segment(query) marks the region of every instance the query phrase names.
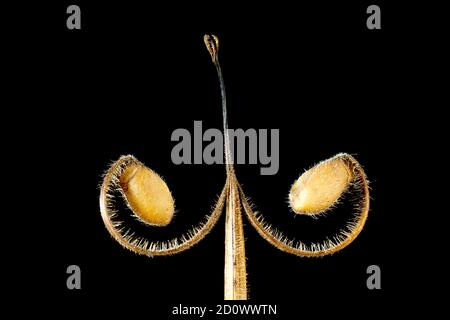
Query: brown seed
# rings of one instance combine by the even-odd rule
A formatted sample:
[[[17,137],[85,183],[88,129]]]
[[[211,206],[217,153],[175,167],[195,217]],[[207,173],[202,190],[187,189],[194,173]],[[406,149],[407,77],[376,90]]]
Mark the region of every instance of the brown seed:
[[[146,223],[157,226],[164,226],[169,224],[174,214],[174,200],[168,187],[159,175],[141,164],[133,164],[126,167],[120,177],[120,184],[129,206],[136,216]]]
[[[318,164],[301,175],[293,185],[289,195],[290,205],[294,212],[301,214],[312,215],[318,214],[324,212],[335,204],[347,188],[352,178],[352,173],[343,157],[339,155],[330,159],[324,161]]]

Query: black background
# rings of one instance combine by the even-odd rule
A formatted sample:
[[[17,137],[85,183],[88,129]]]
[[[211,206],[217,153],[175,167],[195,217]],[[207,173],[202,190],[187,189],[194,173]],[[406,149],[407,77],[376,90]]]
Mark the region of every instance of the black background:
[[[301,238],[301,218],[294,217],[286,202],[289,187],[303,170],[340,152],[352,153],[363,166],[371,183],[371,210],[365,229],[348,248],[332,256],[311,259],[288,255],[271,246],[246,222],[245,229],[250,303],[279,304],[280,318],[289,319],[291,315],[313,310],[316,316],[327,314],[354,316],[355,305],[376,314],[396,305],[398,294],[414,295],[407,286],[409,275],[406,265],[408,240],[401,235],[405,176],[409,168],[405,160],[411,156],[418,139],[414,130],[415,113],[405,101],[421,99],[413,78],[421,67],[417,62],[418,45],[411,39],[423,37],[419,30],[405,23],[406,8],[378,2],[382,10],[382,30],[367,30],[365,10],[370,3],[358,4],[311,2],[290,5],[260,4],[233,7],[177,5],[158,6],[150,4],[76,1],[82,12],[82,30],[67,30],[65,11],[70,2],[38,7],[46,14],[37,18],[32,9],[23,11],[23,16],[32,27],[13,42],[21,47],[17,71],[11,81],[26,89],[15,97],[16,105],[29,105],[22,122],[28,133],[27,152],[34,157],[21,159],[37,179],[33,201],[39,222],[26,265],[39,260],[38,291],[45,293],[48,303],[40,306],[49,312],[56,303],[71,310],[139,313],[145,317],[168,318],[172,306],[184,303],[199,305],[223,303],[224,216],[206,238],[190,250],[174,256],[151,258],[138,256],[120,247],[106,232],[99,213],[98,196],[102,175],[110,163],[124,154],[132,154],[164,177],[176,198],[177,216],[167,231],[171,237],[198,223],[211,208],[225,181],[224,167],[220,165],[172,165],[170,155],[174,142],[170,141],[171,132],[177,128],[193,129],[193,120],[202,120],[204,128],[221,128],[220,94],[215,71],[202,40],[204,33],[214,33],[220,37],[220,57],[228,94],[229,125],[233,128],[280,128],[280,169],[276,176],[259,176],[259,165],[241,165],[236,168],[237,176],[259,211],[292,235]],[[69,291],[66,287],[66,267],[72,264],[80,265],[82,272],[82,291]],[[366,268],[372,264],[380,265],[382,273],[382,290],[368,290]]]

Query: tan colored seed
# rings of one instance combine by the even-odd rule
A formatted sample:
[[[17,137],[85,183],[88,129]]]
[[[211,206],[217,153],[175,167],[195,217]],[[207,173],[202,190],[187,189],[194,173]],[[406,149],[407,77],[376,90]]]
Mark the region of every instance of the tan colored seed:
[[[151,170],[140,164],[132,164],[125,169],[120,177],[120,184],[130,208],[140,219],[149,224],[157,226],[164,226],[169,224],[174,214],[174,201],[167,185],[158,174]]]
[[[312,215],[322,213],[334,205],[338,200],[342,194],[347,188],[352,178],[352,173],[344,159],[341,157],[335,157],[318,164],[301,175],[291,188],[289,196],[290,205],[294,212],[301,214]]]

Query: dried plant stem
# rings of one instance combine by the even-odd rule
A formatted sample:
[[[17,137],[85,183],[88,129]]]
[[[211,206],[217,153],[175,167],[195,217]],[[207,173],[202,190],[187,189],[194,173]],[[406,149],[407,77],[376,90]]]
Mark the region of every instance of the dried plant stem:
[[[245,249],[240,196],[239,193],[239,185],[235,175],[229,139],[228,126],[226,96],[226,91],[220,64],[218,59],[219,41],[216,36],[204,35],[204,42],[210,54],[216,69],[220,86],[222,107],[224,140],[225,160],[228,185],[226,197],[225,249],[224,286],[224,296],[225,300],[247,300],[246,262]]]
[[[219,80],[222,105],[223,132],[224,136],[225,161],[228,185],[227,191],[225,227],[225,272],[224,277],[225,281],[224,286],[225,296],[225,300],[247,300],[247,274],[245,253],[244,232],[242,221],[241,202],[239,192],[239,184],[234,173],[233,160],[231,156],[230,139],[228,133],[227,100],[223,78],[218,56],[219,46],[219,39],[215,36],[205,35],[204,41],[216,69]]]
[[[235,176],[233,172],[229,177],[229,182],[227,193],[225,232],[225,257],[224,280],[224,296],[225,300],[247,300],[246,262],[244,238],[240,197],[238,188],[239,187]]]

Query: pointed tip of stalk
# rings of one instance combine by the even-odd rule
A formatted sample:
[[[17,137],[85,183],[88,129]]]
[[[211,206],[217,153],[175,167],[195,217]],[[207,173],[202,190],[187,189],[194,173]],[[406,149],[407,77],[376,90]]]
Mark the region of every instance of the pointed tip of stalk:
[[[204,41],[207,48],[211,56],[213,63],[217,63],[218,59],[219,41],[218,37],[212,34],[212,35],[205,34],[204,37]]]

